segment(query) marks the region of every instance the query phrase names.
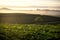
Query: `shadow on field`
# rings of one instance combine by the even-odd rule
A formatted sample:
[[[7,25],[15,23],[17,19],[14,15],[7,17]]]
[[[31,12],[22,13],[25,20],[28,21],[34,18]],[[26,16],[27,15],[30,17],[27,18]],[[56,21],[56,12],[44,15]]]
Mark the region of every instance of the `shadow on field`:
[[[7,13],[9,14],[5,13],[0,13],[0,23],[4,23],[15,24],[60,24],[60,18],[58,17],[47,16],[37,15],[28,14],[20,13]]]

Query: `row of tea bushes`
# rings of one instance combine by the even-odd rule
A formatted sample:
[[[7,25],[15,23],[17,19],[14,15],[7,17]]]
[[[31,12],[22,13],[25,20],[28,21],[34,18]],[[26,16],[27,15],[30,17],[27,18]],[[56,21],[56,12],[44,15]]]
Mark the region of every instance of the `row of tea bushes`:
[[[55,40],[59,40],[60,34],[60,24],[56,25],[52,25],[44,24],[46,25],[34,24],[0,24],[0,40],[51,40],[51,39]]]

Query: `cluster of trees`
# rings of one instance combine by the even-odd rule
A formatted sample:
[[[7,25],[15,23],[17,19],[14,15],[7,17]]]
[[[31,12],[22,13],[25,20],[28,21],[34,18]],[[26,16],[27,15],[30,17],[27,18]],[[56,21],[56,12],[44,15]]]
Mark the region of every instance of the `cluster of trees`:
[[[54,9],[40,9],[38,8],[35,10],[40,11],[42,10],[47,11],[60,11],[60,10]]]

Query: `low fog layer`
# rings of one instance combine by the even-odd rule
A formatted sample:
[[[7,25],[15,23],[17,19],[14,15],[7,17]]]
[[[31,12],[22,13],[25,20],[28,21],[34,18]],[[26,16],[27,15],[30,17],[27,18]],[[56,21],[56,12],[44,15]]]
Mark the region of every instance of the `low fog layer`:
[[[13,10],[6,8],[2,8],[4,9],[0,9],[0,13],[18,13],[31,14],[40,15],[44,15],[51,16],[60,17],[60,10],[47,10],[49,9],[42,10],[38,9],[34,10]]]

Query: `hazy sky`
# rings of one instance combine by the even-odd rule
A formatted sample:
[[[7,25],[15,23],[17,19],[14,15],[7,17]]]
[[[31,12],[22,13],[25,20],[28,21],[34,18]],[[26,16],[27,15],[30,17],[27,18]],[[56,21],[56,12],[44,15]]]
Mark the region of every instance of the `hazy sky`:
[[[4,5],[11,6],[59,6],[60,4],[60,0],[0,0],[0,5]]]

